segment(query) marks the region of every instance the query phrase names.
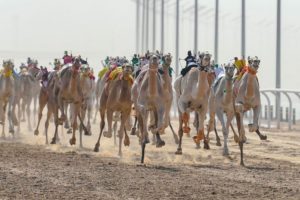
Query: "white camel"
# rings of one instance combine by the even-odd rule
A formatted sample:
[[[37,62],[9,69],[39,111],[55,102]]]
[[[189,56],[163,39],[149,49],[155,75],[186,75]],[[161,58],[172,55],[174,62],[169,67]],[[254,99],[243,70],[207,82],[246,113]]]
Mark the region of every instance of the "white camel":
[[[184,132],[189,133],[191,129],[188,127],[190,114],[193,110],[198,113],[199,122],[199,126],[197,132],[197,136],[192,137],[197,146],[203,138],[205,143],[208,143],[205,137],[204,132],[204,122],[207,111],[208,105],[209,90],[208,73],[210,66],[211,55],[209,53],[205,53],[200,61],[198,68],[192,68],[185,76],[181,76],[176,79],[174,83],[174,88],[176,92],[178,109],[179,115],[179,144],[177,149],[176,154],[181,155],[182,153],[182,137]]]
[[[244,166],[243,155],[243,145],[246,140],[244,124],[243,117],[245,112],[252,109],[253,111],[253,124],[249,124],[249,132],[257,132],[260,136],[259,127],[259,119],[261,108],[261,103],[258,79],[256,75],[260,64],[260,60],[256,57],[252,58],[248,57],[248,61],[249,65],[246,69],[246,73],[243,76],[241,80],[234,83],[234,105],[237,122],[238,129],[239,135],[239,141],[240,153],[241,157],[240,164]],[[266,136],[261,135],[265,138]]]

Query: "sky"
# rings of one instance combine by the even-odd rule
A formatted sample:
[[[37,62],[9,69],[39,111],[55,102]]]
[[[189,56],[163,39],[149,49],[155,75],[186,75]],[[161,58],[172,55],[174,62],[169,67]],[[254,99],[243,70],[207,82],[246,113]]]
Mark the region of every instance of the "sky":
[[[55,58],[60,58],[65,50],[88,59],[91,64],[97,71],[101,65],[100,61],[109,55],[130,57],[135,53],[136,23],[136,3],[132,0],[0,0],[0,22],[1,26],[0,37],[0,59],[13,58],[17,66],[29,56],[39,60],[40,65],[48,65]],[[257,56],[261,59],[261,67],[259,71],[260,84],[262,89],[275,87],[276,19],[276,0],[246,0],[246,55]],[[298,47],[300,43],[300,0],[282,0],[282,59],[281,66],[282,88],[291,89],[297,89],[300,84],[300,79],[297,75],[298,67]],[[220,0],[219,58],[220,63],[226,63],[236,56],[240,56],[240,12],[241,0]],[[214,0],[199,0],[199,25],[198,46],[200,51],[214,52]],[[184,58],[188,50],[193,49],[193,25],[193,10],[188,10],[193,4],[194,0],[180,0],[180,40],[179,47],[180,57]],[[165,0],[166,7],[165,28],[165,51],[175,55],[175,0]],[[156,36],[156,48],[160,47],[160,25],[158,21]],[[156,16],[160,19],[160,6],[158,5]],[[152,29],[150,25],[149,35],[152,39]],[[149,19],[152,23],[152,12]],[[153,0],[149,0],[151,5]],[[152,42],[150,41],[150,49]]]

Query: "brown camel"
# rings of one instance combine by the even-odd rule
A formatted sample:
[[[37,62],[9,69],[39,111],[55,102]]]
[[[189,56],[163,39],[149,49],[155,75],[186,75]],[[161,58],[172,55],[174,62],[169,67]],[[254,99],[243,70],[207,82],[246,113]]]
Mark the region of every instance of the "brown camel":
[[[14,86],[14,79],[12,75],[13,73],[14,63],[10,60],[6,60],[8,61],[3,61],[3,69],[1,70],[0,77],[0,123],[2,126],[2,137],[6,138],[5,137],[5,117],[7,105],[8,105],[8,120],[10,128],[10,133],[14,134],[14,126],[12,118],[13,115],[12,110],[13,112],[12,107],[14,99],[14,91],[15,93]]]
[[[122,143],[124,132],[125,132],[124,146],[129,146],[130,143],[129,138],[126,132],[125,123],[129,119],[130,115],[132,102],[131,99],[131,88],[133,83],[132,74],[133,68],[129,65],[124,65],[121,70],[120,68],[115,69],[121,71],[118,77],[112,80],[108,80],[102,93],[100,99],[100,115],[101,119],[100,126],[100,132],[99,137],[95,146],[94,151],[97,152],[99,151],[100,141],[105,124],[105,112],[107,113],[108,131],[104,134],[109,137],[113,136],[112,135],[112,129],[113,113],[117,112],[121,113],[121,121],[120,128],[118,133],[119,137],[119,156],[122,156]]]
[[[78,130],[77,117],[78,117],[85,133],[88,134],[86,128],[83,123],[80,111],[81,111],[81,106],[83,102],[83,96],[81,87],[80,82],[80,76],[79,69],[81,65],[80,63],[80,59],[76,58],[71,66],[67,66],[60,71],[58,75],[59,78],[57,86],[57,97],[59,108],[61,113],[61,117],[59,119],[59,124],[62,124],[66,119],[65,111],[64,106],[65,108],[65,103],[71,103],[70,110],[71,108],[71,114],[72,122],[71,120],[72,130],[72,137],[70,141],[71,146],[76,144],[76,139],[75,135],[77,128]],[[82,134],[80,134],[80,147],[82,147]]]

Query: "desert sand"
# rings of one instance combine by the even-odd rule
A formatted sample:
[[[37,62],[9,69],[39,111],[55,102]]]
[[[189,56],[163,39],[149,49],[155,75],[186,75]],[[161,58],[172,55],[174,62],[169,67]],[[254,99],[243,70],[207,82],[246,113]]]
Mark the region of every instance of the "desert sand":
[[[201,143],[201,149],[196,149],[192,139],[184,136],[183,143],[183,156],[175,155],[176,147],[169,129],[162,137],[166,142],[166,147],[158,148],[150,144],[146,148],[145,166],[140,164],[140,147],[136,136],[130,136],[130,147],[123,147],[123,158],[117,157],[118,146],[114,146],[113,138],[102,138],[99,153],[92,152],[99,132],[99,122],[92,125],[92,136],[84,136],[83,141],[84,148],[79,148],[79,137],[77,133],[77,146],[71,146],[67,143],[71,137],[65,130],[60,129],[60,143],[55,145],[45,145],[44,126],[44,121],[42,121],[39,136],[34,136],[32,131],[28,131],[25,121],[22,123],[21,132],[13,137],[7,133],[5,139],[0,139],[0,199],[115,199],[248,199],[300,199],[300,132],[296,131],[263,130],[262,132],[268,136],[268,141],[262,141],[253,133],[246,133],[248,140],[244,147],[245,159],[245,167],[239,166],[239,146],[233,142],[233,133],[230,133],[229,145],[230,157],[222,157],[222,148],[215,145],[215,136],[211,133],[210,150],[204,150]],[[48,134],[51,140],[53,134],[53,123]],[[178,125],[173,121],[176,131]]]

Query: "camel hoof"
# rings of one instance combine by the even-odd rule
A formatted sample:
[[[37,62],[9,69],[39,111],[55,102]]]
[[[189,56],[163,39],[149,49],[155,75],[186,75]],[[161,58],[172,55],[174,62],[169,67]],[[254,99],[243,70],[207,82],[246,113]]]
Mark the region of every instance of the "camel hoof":
[[[220,141],[221,140],[217,140],[216,146],[222,146],[222,145]]]
[[[164,146],[165,146],[165,142],[162,140],[158,141],[156,143],[156,148],[160,148]]]
[[[210,149],[209,142],[206,140],[204,140],[204,149],[208,149],[206,150]]]
[[[199,149],[202,147],[200,147],[200,143],[196,144],[196,147],[194,148]]]
[[[103,134],[104,137],[111,138],[112,137],[112,133],[107,131],[104,131]]]
[[[84,135],[89,136],[93,135],[92,134],[90,131],[86,131],[85,130]]]
[[[66,124],[64,126],[65,129],[69,129],[70,128],[69,124],[64,123]]]
[[[56,144],[56,140],[57,139],[53,138],[50,144]]]
[[[76,143],[76,138],[71,138],[69,142],[70,142],[70,145],[75,145]]]
[[[34,135],[38,136],[39,135],[39,131],[37,130],[35,130],[34,133]]]
[[[142,144],[146,144],[150,143],[150,141],[148,137],[144,139],[142,143]]]
[[[261,135],[260,138],[260,140],[267,140],[267,135]]]
[[[182,155],[182,149],[180,148],[181,149],[176,149],[178,150],[174,153],[177,155]]]
[[[130,141],[128,136],[125,136],[124,142],[124,146],[129,146],[130,145]]]
[[[236,135],[234,135],[234,139],[235,143],[239,143],[239,137]]]
[[[136,135],[136,128],[132,128],[131,131],[130,135],[131,134],[132,135]]]
[[[99,152],[99,146],[101,145],[97,144],[96,144],[94,148],[94,152]]]
[[[229,154],[228,150],[224,150],[223,152],[223,156],[228,157],[229,155]]]
[[[10,129],[9,132],[9,133],[14,134],[15,133],[14,129]]]
[[[72,134],[72,129],[68,129],[67,134]]]
[[[242,161],[239,163],[241,164],[239,165],[244,167],[245,166],[243,161]]]

